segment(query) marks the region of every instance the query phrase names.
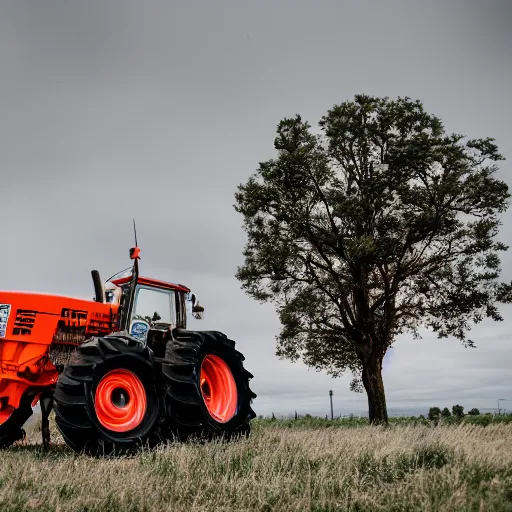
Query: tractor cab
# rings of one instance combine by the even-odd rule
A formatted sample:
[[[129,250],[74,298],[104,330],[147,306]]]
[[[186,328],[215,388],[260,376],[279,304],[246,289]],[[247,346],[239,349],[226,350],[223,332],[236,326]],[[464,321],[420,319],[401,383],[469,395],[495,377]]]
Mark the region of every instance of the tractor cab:
[[[203,319],[204,310],[191,290],[183,285],[170,283],[138,275],[138,247],[129,251],[134,263],[133,267],[124,270],[114,275],[104,284],[98,285],[99,276],[96,271],[92,272],[96,293],[96,299],[105,303],[118,305],[118,317],[117,327],[119,331],[126,331],[132,336],[146,342],[149,338],[150,331],[156,331],[165,332],[173,328],[186,329],[187,325],[187,305],[189,304],[193,316],[197,319]]]

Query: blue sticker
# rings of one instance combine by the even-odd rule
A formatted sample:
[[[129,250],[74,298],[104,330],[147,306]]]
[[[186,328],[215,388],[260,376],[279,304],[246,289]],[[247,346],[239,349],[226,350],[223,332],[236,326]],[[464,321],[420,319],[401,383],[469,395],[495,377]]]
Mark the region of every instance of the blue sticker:
[[[8,320],[10,315],[11,305],[9,304],[0,304],[0,338],[5,338],[6,334]]]
[[[145,322],[141,321],[136,321],[132,323],[130,334],[134,337],[138,339],[145,340],[147,333],[149,329],[149,324]]]

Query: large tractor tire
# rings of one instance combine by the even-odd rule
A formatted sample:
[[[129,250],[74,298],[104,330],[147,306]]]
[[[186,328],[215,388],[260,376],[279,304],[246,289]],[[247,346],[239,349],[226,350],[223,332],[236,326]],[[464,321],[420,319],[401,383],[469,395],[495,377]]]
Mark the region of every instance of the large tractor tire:
[[[33,414],[31,403],[33,398],[25,394],[20,401],[19,407],[8,412],[6,411],[2,411],[2,416],[0,416],[0,448],[7,448],[16,442],[24,439],[26,434],[22,427],[28,419]]]
[[[249,387],[249,380],[253,377],[243,366],[244,356],[235,349],[235,342],[229,339],[223,333],[212,331],[197,331],[173,330],[172,338],[166,345],[165,361],[162,366],[162,376],[164,383],[164,394],[165,412],[172,435],[179,440],[196,439],[221,439],[230,440],[241,437],[247,437],[250,432],[250,420],[256,416],[251,407],[252,399],[256,397]]]
[[[153,364],[153,353],[149,348],[132,337],[120,334],[116,334],[92,339],[80,346],[73,355],[70,362],[59,377],[53,398],[57,426],[65,441],[74,451],[91,455],[104,455],[129,453],[143,446],[151,446],[157,442],[157,425],[160,415],[159,397],[156,391]]]

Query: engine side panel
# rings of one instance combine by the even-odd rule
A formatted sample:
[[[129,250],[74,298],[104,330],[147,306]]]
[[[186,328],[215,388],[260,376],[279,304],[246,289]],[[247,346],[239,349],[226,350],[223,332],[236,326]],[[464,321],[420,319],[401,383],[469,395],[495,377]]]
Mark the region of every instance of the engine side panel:
[[[18,407],[22,395],[29,388],[54,387],[58,377],[57,367],[59,354],[69,352],[91,336],[105,334],[114,331],[117,320],[117,305],[105,304],[67,297],[35,293],[0,291],[0,423],[2,423],[2,410],[6,413],[12,408]]]

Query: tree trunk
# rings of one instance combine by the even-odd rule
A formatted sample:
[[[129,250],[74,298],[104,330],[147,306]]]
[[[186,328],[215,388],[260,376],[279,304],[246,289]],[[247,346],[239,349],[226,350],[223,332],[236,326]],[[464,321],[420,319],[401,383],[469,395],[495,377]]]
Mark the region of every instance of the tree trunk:
[[[370,356],[363,365],[362,378],[363,384],[367,393],[369,410],[369,420],[371,424],[388,424],[388,418],[382,374],[382,369],[381,362]]]

